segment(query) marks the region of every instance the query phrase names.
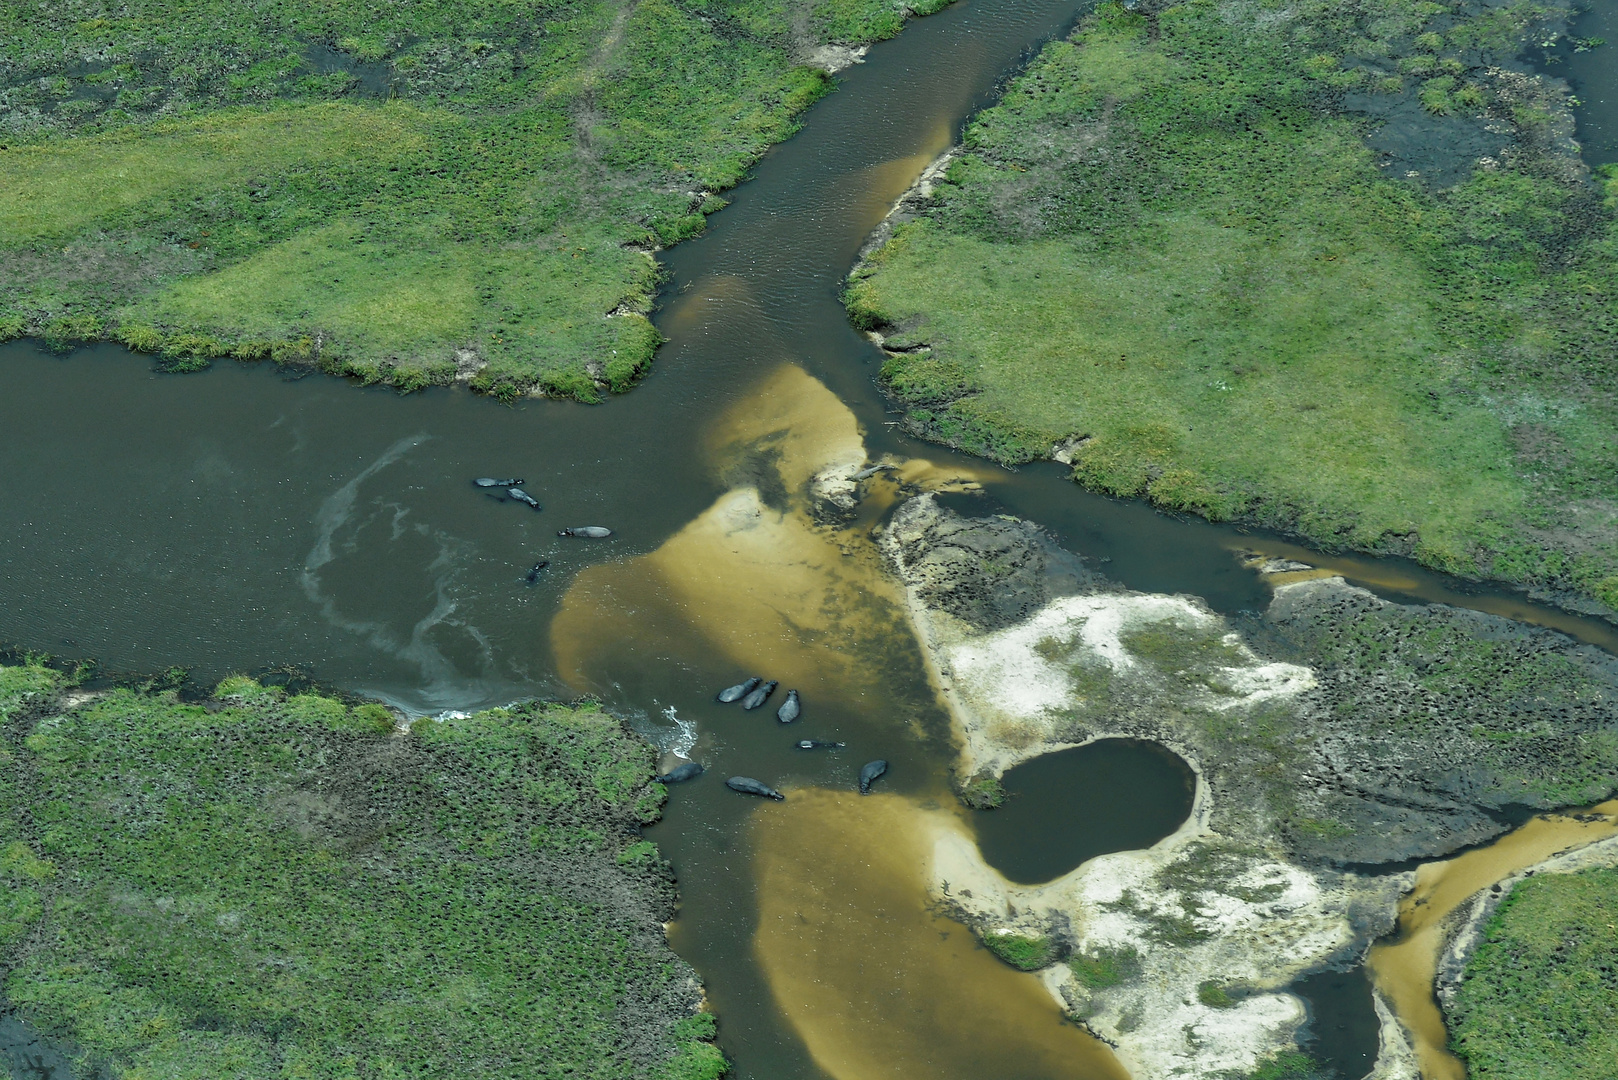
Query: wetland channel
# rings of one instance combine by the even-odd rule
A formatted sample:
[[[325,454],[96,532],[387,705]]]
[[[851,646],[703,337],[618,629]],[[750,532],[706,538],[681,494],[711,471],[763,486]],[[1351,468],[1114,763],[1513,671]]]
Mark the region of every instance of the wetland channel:
[[[1306,560],[1388,597],[1453,602],[1552,626],[1613,650],[1613,628],[1395,561],[1320,556],[1280,540],[1083,493],[1054,462],[1010,472],[904,435],[872,382],[882,355],[849,326],[837,292],[861,245],[897,199],[1032,50],[1070,27],[1086,5],[1072,0],[964,0],[874,47],[807,116],[803,132],[770,152],[702,236],[662,255],[670,276],[656,321],[668,340],[643,387],[598,408],[538,399],[507,408],[458,388],[408,396],[223,362],[207,373],[171,377],[112,345],[55,357],[33,342],[0,345],[0,470],[7,479],[0,521],[0,639],[129,672],[187,666],[199,684],[274,662],[419,714],[478,708],[523,697],[597,695],[659,743],[707,763],[708,775],[674,788],[664,820],[650,832],[678,873],[682,905],[670,941],[701,973],[737,1078],[901,1077],[1110,1078],[1124,1075],[1105,1047],[1065,1021],[1039,981],[1003,965],[928,904],[908,806],[975,828],[952,794],[950,724],[869,534],[907,484],[943,491],[960,510],[1027,517],[1131,590],[1199,595],[1221,614],[1262,610],[1273,587],[1236,555],[1243,549]],[[1184,764],[1145,744],[1105,743],[1024,767],[1020,805],[977,833],[986,857],[1013,878],[1059,873],[1094,854],[1147,845],[1177,829],[1191,802]],[[1364,976],[1312,977],[1320,1050],[1351,1075],[1376,1052]],[[801,493],[824,464],[890,458],[903,466],[877,481],[844,528],[817,526]],[[756,672],[803,693],[804,717],[787,729],[772,714],[716,704],[713,691]],[[467,483],[475,475],[522,476],[544,512],[489,497]],[[734,772],[756,776],[788,793],[781,805],[739,798],[720,782]],[[892,766],[872,799],[851,794],[859,763],[881,756]],[[558,528],[600,524],[616,530],[608,541],[558,538]],[[845,741],[846,749],[798,751],[797,738]],[[530,586],[523,573],[542,559],[550,564]]]

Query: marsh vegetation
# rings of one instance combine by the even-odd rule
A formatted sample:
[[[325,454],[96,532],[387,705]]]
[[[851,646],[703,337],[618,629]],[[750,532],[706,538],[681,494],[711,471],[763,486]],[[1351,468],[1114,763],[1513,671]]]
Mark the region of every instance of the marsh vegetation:
[[[503,398],[536,392],[588,400],[628,388],[643,371],[660,339],[645,317],[658,272],[647,251],[693,236],[763,149],[794,131],[796,115],[832,85],[810,59],[826,42],[863,42],[895,33],[911,9],[885,0],[833,0],[801,5],[767,0],[718,6],[697,2],[428,3],[399,6],[147,2],[46,8],[9,0],[0,9],[0,339],[33,333],[55,343],[115,339],[180,371],[226,356],[300,364],[411,389],[461,378]]]
[[[664,789],[651,781],[652,749],[594,706],[521,705],[457,719],[421,720],[401,734],[389,709],[228,679],[207,702],[184,703],[169,692],[114,690],[77,703],[62,699],[63,677],[40,666],[0,668],[0,872],[0,976],[7,1005],[76,1052],[85,1075],[402,1077],[436,1075],[713,1078],[725,1069],[692,972],[667,949],[660,924],[672,915],[673,877],[637,827],[659,816]]]
[[[1052,44],[967,131],[961,152],[926,204],[854,273],[846,297],[855,325],[881,331],[889,354],[882,376],[919,433],[1008,462],[1070,457],[1075,479],[1107,493],[1145,497],[1166,508],[1284,528],[1320,545],[1409,554],[1444,570],[1534,585],[1618,606],[1618,501],[1613,372],[1618,370],[1618,175],[1587,173],[1577,155],[1562,89],[1513,63],[1525,40],[1555,35],[1567,11],[1526,1],[1502,6],[1374,0],[1345,4],[1229,5],[1195,2],[1101,7],[1069,40]]]

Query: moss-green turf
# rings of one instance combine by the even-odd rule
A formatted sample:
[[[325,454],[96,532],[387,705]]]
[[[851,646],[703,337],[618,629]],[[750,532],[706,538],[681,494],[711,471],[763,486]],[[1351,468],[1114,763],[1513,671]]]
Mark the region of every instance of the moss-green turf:
[[[79,1057],[82,1074],[133,1077],[657,1077],[708,1080],[724,1070],[690,972],[666,947],[660,923],[672,915],[672,877],[638,827],[658,816],[664,789],[650,781],[653,751],[594,706],[525,705],[417,724],[398,734],[387,709],[227,680],[208,703],[182,703],[170,693],[118,689],[72,708],[61,702],[62,678],[38,666],[0,667],[0,977],[6,1002]]]
[[[801,62],[818,44],[891,36],[912,9],[889,0],[472,0],[391,4],[146,0],[40,5],[27,0],[0,0],[0,338],[36,333],[61,344],[113,338],[183,371],[224,356],[305,364],[410,389],[463,377],[504,398],[535,391],[587,400],[629,388],[650,360],[659,338],[645,317],[658,272],[647,250],[692,236],[765,147],[791,134],[797,114],[831,86],[827,76]]]
[[[1485,939],[1468,964],[1449,1013],[1454,1049],[1467,1063],[1468,1075],[1476,1080],[1604,1080],[1618,1074],[1618,930],[1614,927],[1618,890],[1618,871],[1599,870],[1581,873],[1540,875],[1518,882],[1486,928]]]
[[[1130,12],[1108,3],[1068,41],[1054,43],[967,132],[964,148],[929,206],[856,271],[847,294],[854,322],[889,335],[885,381],[930,436],[1011,462],[1039,458],[1071,439],[1076,480],[1109,493],[1146,496],[1163,507],[1283,527],[1324,546],[1407,553],[1444,570],[1562,588],[1618,607],[1618,177],[1587,177],[1556,135],[1564,103],[1557,88],[1490,68],[1562,14],[1525,1],[1502,7],[1395,0],[1229,5],[1192,0]],[[1365,140],[1370,124],[1341,107],[1347,95],[1417,95],[1439,141],[1486,115],[1510,150],[1449,189],[1385,173]]]

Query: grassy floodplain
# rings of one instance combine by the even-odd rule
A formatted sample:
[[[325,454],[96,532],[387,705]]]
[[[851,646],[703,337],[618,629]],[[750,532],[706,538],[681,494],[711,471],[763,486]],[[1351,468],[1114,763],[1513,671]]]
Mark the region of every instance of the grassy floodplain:
[[[1467,1061],[1468,1074],[1476,1080],[1599,1080],[1613,1075],[1618,1065],[1618,991],[1618,931],[1614,927],[1613,897],[1618,895],[1618,871],[1598,870],[1575,874],[1545,874],[1518,882],[1486,928],[1485,940],[1469,962],[1450,1011],[1453,1049]]]
[[[1144,496],[1167,508],[1282,527],[1323,546],[1409,554],[1447,571],[1531,584],[1618,606],[1618,172],[1586,172],[1570,142],[1564,91],[1508,66],[1528,36],[1555,34],[1566,11],[1522,0],[1502,5],[1386,0],[1190,2],[1105,5],[1067,41],[1052,44],[967,131],[963,148],[930,200],[854,273],[846,296],[855,324],[886,334],[885,382],[929,436],[1011,463],[1046,457],[1065,443],[1078,481],[1108,493]],[[1366,141],[1380,124],[1349,108],[1379,112],[1389,131],[1438,157],[1447,140],[1484,139],[1493,155],[1467,157],[1453,184],[1387,165]]]
[[[522,705],[395,730],[389,710],[227,679],[207,703],[181,703],[171,692],[116,690],[77,704],[63,700],[64,677],[41,666],[0,667],[0,985],[6,1002],[79,1057],[84,1074],[137,1077],[641,1077],[710,1080],[725,1070],[691,972],[666,946],[660,924],[673,914],[673,878],[637,828],[658,816],[665,792],[650,780],[653,751],[593,706]]]
[[[396,4],[144,0],[46,5],[0,0],[0,339],[34,333],[58,343],[114,339],[183,370],[226,356],[304,364],[410,389],[470,376],[478,388],[507,397],[536,391],[587,400],[630,386],[659,342],[645,315],[658,272],[647,251],[694,235],[747,168],[831,82],[807,61],[826,42],[863,42],[894,34],[912,8],[887,0],[747,0],[718,4],[700,0],[428,1]]]

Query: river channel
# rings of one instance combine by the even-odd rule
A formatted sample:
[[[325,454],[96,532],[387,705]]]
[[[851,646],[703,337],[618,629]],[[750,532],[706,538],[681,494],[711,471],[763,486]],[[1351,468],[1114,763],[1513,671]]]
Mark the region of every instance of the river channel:
[[[881,354],[848,326],[837,292],[863,241],[897,199],[1032,50],[1070,27],[1086,5],[1072,0],[964,0],[873,49],[808,116],[801,134],[770,152],[702,237],[662,255],[670,276],[656,321],[668,340],[644,386],[599,408],[536,399],[508,408],[456,388],[406,396],[226,362],[200,375],[156,375],[147,360],[107,345],[55,357],[33,342],[0,346],[0,467],[8,494],[0,509],[0,640],[136,672],[184,665],[199,683],[273,664],[425,714],[540,696],[598,695],[656,741],[707,763],[707,776],[676,788],[654,837],[679,874],[682,908],[670,941],[701,973],[737,1078],[1121,1078],[1108,1050],[1065,1022],[1040,983],[1003,965],[927,905],[910,818],[920,811],[976,829],[951,792],[949,724],[868,534],[898,495],[894,479],[880,477],[848,528],[815,528],[801,489],[827,461],[893,459],[904,482],[945,492],[958,510],[1026,516],[1134,590],[1196,594],[1229,615],[1262,609],[1272,587],[1237,556],[1242,549],[1302,558],[1391,597],[1456,602],[1552,626],[1612,649],[1613,627],[1392,561],[1318,556],[1283,541],[1083,493],[1052,463],[1010,471],[906,437],[872,381]],[[1177,827],[1191,800],[1184,766],[1147,746],[1108,745],[1026,774],[1026,805],[978,833],[985,854],[1012,877],[1059,873],[1091,855],[1149,844]],[[772,715],[714,703],[713,691],[754,673],[801,690],[805,716],[786,729]],[[1360,1062],[1375,1042],[1363,980],[1349,979],[1318,1004],[1356,1009],[1328,1056]],[[544,511],[489,497],[467,482],[476,475],[522,476]],[[755,775],[788,793],[782,805],[740,799],[719,782],[732,773]],[[1063,788],[1087,770],[1111,785],[1105,805],[1068,805]],[[852,794],[859,764],[880,756],[891,765],[874,798]],[[601,524],[616,530],[607,541],[557,537],[562,527]],[[844,741],[844,749],[798,751],[796,738]],[[1055,824],[1025,812],[1047,802]]]

